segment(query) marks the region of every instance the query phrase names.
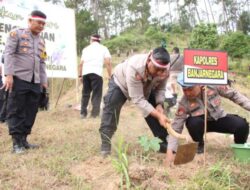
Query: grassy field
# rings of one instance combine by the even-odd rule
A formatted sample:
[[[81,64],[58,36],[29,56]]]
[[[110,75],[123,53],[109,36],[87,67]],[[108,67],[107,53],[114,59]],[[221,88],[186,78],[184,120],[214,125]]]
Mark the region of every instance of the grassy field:
[[[11,153],[12,143],[5,124],[0,124],[0,189],[7,190],[40,190],[55,189],[66,190],[70,189],[75,190],[95,189],[104,190],[126,189],[126,182],[130,184],[130,189],[143,189],[156,190],[160,189],[181,190],[185,189],[190,190],[198,190],[202,189],[209,190],[227,190],[231,189],[244,190],[250,190],[250,164],[241,163],[234,160],[232,151],[230,145],[233,141],[232,136],[215,134],[215,133],[208,134],[208,147],[206,159],[206,163],[204,164],[203,156],[197,155],[193,162],[180,166],[166,167],[164,163],[165,155],[158,153],[150,152],[146,154],[140,146],[138,142],[138,137],[145,135],[152,139],[152,135],[140,113],[135,106],[130,103],[126,103],[121,112],[120,124],[112,142],[114,147],[119,147],[119,144],[128,146],[127,152],[120,147],[118,150],[113,149],[112,156],[104,159],[99,155],[100,139],[98,130],[100,125],[100,118],[94,119],[89,118],[85,119],[80,119],[79,111],[75,109],[80,101],[77,102],[77,91],[73,86],[70,91],[64,91],[55,109],[55,102],[58,91],[56,91],[49,111],[43,111],[39,112],[33,129],[32,134],[29,138],[29,142],[41,144],[41,148],[34,150],[30,150],[26,153],[22,155],[15,155]],[[226,110],[231,113],[235,113],[245,117],[250,122],[250,113],[227,101],[222,102]],[[245,78],[234,76],[236,82],[234,86],[249,97],[250,91],[249,84]],[[118,168],[125,164],[124,156],[128,161],[128,166],[124,169]],[[121,187],[121,175],[126,176],[126,173],[130,178],[123,178]],[[105,79],[105,86],[108,84]],[[124,157],[120,157],[123,153]]]

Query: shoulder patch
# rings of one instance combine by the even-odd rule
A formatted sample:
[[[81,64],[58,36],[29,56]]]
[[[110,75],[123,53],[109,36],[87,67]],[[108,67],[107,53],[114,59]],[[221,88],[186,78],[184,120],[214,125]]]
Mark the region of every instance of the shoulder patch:
[[[211,95],[215,94],[215,91],[210,89],[209,90],[208,88],[207,93],[210,97]]]
[[[218,89],[223,91],[226,92],[228,91],[228,86],[226,85],[222,85],[218,87]]]
[[[175,116],[176,114],[176,116],[180,116],[184,114],[186,112],[185,108],[180,106],[176,112]]]

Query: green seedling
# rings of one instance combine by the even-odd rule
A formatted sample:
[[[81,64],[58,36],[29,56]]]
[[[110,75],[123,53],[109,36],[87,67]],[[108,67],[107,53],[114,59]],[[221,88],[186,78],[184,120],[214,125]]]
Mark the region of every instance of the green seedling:
[[[156,152],[159,151],[160,147],[160,143],[163,141],[157,137],[152,137],[154,138],[150,139],[146,136],[140,136],[139,139],[139,143],[143,149],[145,153],[146,152],[152,151]]]
[[[129,164],[127,156],[128,144],[125,143],[123,138],[121,136],[118,141],[118,143],[114,148],[117,154],[117,157],[113,158],[112,159],[112,164],[114,168],[115,168],[118,173],[120,173],[121,177],[121,181],[120,185],[121,189],[123,186],[123,182],[125,178],[126,185],[126,189],[130,189],[131,185],[131,184],[128,172],[128,166]]]
[[[143,153],[142,151],[140,155],[141,160],[145,162],[145,161],[149,161],[151,160],[150,158],[150,154],[151,152],[155,152],[159,151],[160,147],[160,142],[161,144],[162,140],[156,137],[154,137],[151,139],[150,139],[146,136],[140,136],[138,140],[138,141],[140,145],[143,149]]]

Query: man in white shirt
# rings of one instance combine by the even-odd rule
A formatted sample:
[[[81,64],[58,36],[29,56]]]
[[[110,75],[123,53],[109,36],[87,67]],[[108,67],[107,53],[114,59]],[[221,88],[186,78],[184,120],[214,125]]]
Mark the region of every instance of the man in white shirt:
[[[102,96],[103,78],[103,65],[105,63],[108,74],[109,79],[112,73],[111,56],[109,50],[104,46],[100,44],[101,37],[98,35],[92,35],[91,37],[90,44],[82,50],[81,63],[80,61],[79,77],[82,78],[83,87],[82,91],[81,112],[81,118],[86,118],[87,114],[88,114],[87,109],[91,93],[92,91],[91,103],[92,101],[92,106],[91,117],[95,117],[99,116],[100,110],[100,105]]]

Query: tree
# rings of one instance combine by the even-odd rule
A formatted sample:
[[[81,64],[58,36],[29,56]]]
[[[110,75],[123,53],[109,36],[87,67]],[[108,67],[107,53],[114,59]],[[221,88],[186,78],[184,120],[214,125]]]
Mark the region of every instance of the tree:
[[[198,3],[197,0],[184,0],[184,7],[187,6],[191,6],[194,10],[196,12],[199,23],[201,22],[200,15],[197,7]]]
[[[151,14],[150,13],[150,4],[149,6],[150,1],[148,0],[131,0],[131,1],[128,5],[128,10],[129,10],[131,14],[130,19],[130,25],[133,26],[139,27],[142,30],[140,31],[145,31],[145,30],[148,26],[149,25],[149,21],[148,20]]]
[[[191,48],[208,49],[214,49],[218,47],[218,36],[217,29],[215,24],[203,24],[203,23],[201,24],[196,26],[193,30],[191,36],[190,42],[190,46]]]
[[[190,23],[190,18],[194,18],[194,14],[193,16],[191,10],[188,15],[188,13],[186,9],[185,10],[185,6],[181,6],[179,12],[180,12],[179,19],[179,24],[182,30],[185,31],[191,31],[192,29],[192,27]],[[194,22],[193,24],[195,24]]]
[[[86,8],[87,0],[66,0],[65,3],[66,7],[74,9],[76,13],[77,13],[83,9],[85,6]]]
[[[239,18],[238,22],[237,23],[237,30],[239,30],[243,32],[245,34],[249,34],[250,32],[250,12],[244,11],[243,11]]]
[[[53,4],[62,4],[62,1],[60,0],[45,0],[45,2],[51,2]]]
[[[81,51],[89,42],[90,37],[93,33],[97,33],[98,31],[98,25],[91,17],[91,13],[86,10],[81,10],[80,12],[76,14],[76,21],[77,45],[77,51],[79,55]]]
[[[229,55],[233,58],[242,58],[245,56],[250,56],[249,50],[250,48],[250,37],[247,35],[245,35],[241,32],[232,32],[234,33],[229,33],[229,34],[225,36],[221,44],[221,46],[220,48],[227,51]]]

